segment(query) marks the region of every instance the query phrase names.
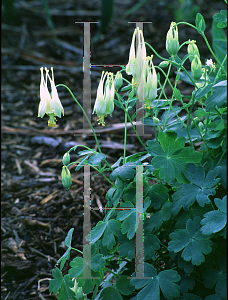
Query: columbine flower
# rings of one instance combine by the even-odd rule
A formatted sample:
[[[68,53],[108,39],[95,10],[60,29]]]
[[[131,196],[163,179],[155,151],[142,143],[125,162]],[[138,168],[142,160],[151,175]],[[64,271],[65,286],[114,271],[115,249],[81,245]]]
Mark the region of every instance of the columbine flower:
[[[60,119],[62,113],[64,116],[64,111],[58,96],[57,88],[56,90],[54,79],[53,68],[51,68],[52,74],[52,78],[49,76],[47,68],[45,68],[46,74],[46,76],[44,76],[43,71],[43,66],[40,70],[41,72],[40,93],[40,102],[38,110],[38,117],[44,118],[42,117],[46,114],[45,113],[49,116],[48,126],[52,127],[56,127],[56,120],[55,116],[58,116]],[[47,79],[49,79],[51,86],[51,94],[49,93],[47,85]]]
[[[144,39],[143,34],[143,32],[137,27],[134,32],[132,39],[132,41],[129,54],[129,59],[128,63],[126,67],[126,73],[129,75],[131,75],[136,78],[137,82],[137,84],[139,83],[143,66],[143,63],[146,58],[146,51]],[[135,52],[135,40],[137,34],[138,45],[136,53]]]
[[[94,107],[93,114],[95,111],[98,117],[98,124],[100,124],[105,127],[104,117],[106,117],[109,113],[111,117],[114,109],[114,92],[115,94],[114,82],[113,73],[103,72],[102,73],[101,79],[97,90],[97,95]],[[106,77],[107,76],[106,82],[105,84],[105,88],[104,87],[104,81]],[[105,90],[105,94],[104,91],[104,89]]]
[[[166,49],[168,53],[172,56],[176,55],[178,53],[179,49],[178,31],[177,25],[175,28],[173,27],[177,24],[174,22],[172,22],[170,26],[170,28],[167,34],[166,41]]]
[[[152,60],[153,56],[149,57],[148,56],[144,62],[144,63],[142,72],[139,85],[137,89],[137,96],[140,101],[144,101],[144,106],[145,108],[150,109],[152,101],[154,101],[157,96],[157,76]]]
[[[196,44],[195,45],[196,41],[192,40],[192,41],[189,40],[188,44],[189,42],[189,44],[187,48],[188,54],[190,54],[189,59],[191,63],[194,57],[194,55],[197,55],[200,59],[200,56],[198,48]]]

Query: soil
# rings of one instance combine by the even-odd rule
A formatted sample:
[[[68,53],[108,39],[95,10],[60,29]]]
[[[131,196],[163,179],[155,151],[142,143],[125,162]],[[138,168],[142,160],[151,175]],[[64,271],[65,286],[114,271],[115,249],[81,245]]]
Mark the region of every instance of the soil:
[[[62,87],[57,88],[65,113],[64,118],[58,119],[56,128],[48,128],[46,115],[43,119],[37,117],[39,101],[40,67],[54,67],[55,83],[67,85],[82,105],[83,101],[83,25],[74,22],[98,22],[101,14],[101,1],[52,0],[46,1],[56,31],[57,41],[55,39],[42,1],[14,0],[15,12],[11,7],[7,10],[3,9],[2,38],[2,107],[1,182],[2,191],[1,204],[1,239],[2,243],[1,280],[1,299],[13,300],[36,299],[57,299],[56,295],[51,295],[48,289],[49,281],[52,277],[51,272],[57,261],[66,250],[64,241],[70,228],[74,228],[72,245],[82,251],[83,227],[83,169],[76,172],[71,167],[72,187],[67,191],[61,184],[62,155],[72,146],[82,144],[96,149],[95,140],[91,134],[82,134],[83,116],[79,106],[75,104],[68,91]],[[133,13],[129,11],[136,3],[132,0],[121,1],[115,0],[112,21],[106,32],[98,35],[100,24],[91,23],[91,63],[98,65],[116,64],[121,65],[127,64],[130,44],[135,25],[127,22],[136,21],[152,22],[144,25],[145,40],[153,46],[160,55],[168,57],[165,48],[166,34],[174,17],[173,13],[181,1],[172,1],[150,0]],[[107,118],[105,127],[98,126],[95,115],[91,116],[92,123],[97,131],[102,150],[111,165],[123,154],[123,131],[124,113],[116,107],[112,118]],[[211,44],[211,19],[214,14],[226,8],[223,1],[198,0],[192,1],[192,5],[197,5],[206,21],[206,35]],[[105,194],[111,185],[101,176],[95,176],[96,172],[91,169],[91,200],[93,206],[105,205]],[[180,43],[190,38],[196,40],[200,51],[202,60],[211,57],[200,35],[190,27],[180,25],[179,30]],[[91,94],[93,106],[102,70],[108,70],[115,73],[120,68],[110,67],[93,67],[91,73]],[[134,136],[128,136],[127,156],[144,149]],[[92,227],[104,217],[103,213],[99,211],[91,211]],[[71,162],[80,159],[77,151],[71,155]],[[78,254],[72,250],[71,259]],[[154,56],[154,64],[161,62]],[[69,269],[67,263],[63,273]],[[186,84],[186,93],[190,90]],[[152,132],[148,129],[149,133],[153,139]],[[148,55],[153,54],[148,50]],[[114,123],[117,128],[113,128]]]

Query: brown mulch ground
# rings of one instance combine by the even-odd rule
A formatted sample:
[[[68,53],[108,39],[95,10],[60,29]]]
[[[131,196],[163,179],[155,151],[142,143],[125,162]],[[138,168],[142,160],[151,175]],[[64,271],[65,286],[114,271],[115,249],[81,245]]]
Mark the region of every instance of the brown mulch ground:
[[[2,259],[1,263],[2,281],[2,299],[57,299],[47,291],[52,270],[56,262],[66,250],[63,242],[70,228],[74,228],[72,244],[75,248],[82,249],[83,207],[83,171],[75,172],[71,169],[73,185],[67,192],[61,184],[62,155],[72,146],[82,144],[95,148],[95,141],[91,135],[83,135],[76,130],[82,129],[83,117],[79,108],[65,89],[59,88],[59,95],[65,110],[65,117],[59,120],[55,129],[47,128],[47,117],[37,118],[39,100],[40,66],[54,67],[55,79],[56,84],[62,83],[67,85],[82,104],[83,96],[83,26],[74,22],[84,21],[97,22],[100,15],[100,1],[53,0],[47,1],[56,30],[59,46],[55,43],[42,2],[34,0],[28,1],[14,1],[17,15],[2,21],[2,108],[1,181],[2,194],[1,201],[1,223]],[[173,18],[172,1],[149,1],[137,11],[128,16],[123,16],[136,2],[132,0],[121,1],[116,0],[113,19],[110,28],[91,47],[91,64],[126,64],[134,26],[128,20],[154,22],[144,26],[145,40],[153,45],[162,56],[169,57],[164,49],[166,33]],[[99,138],[102,150],[106,155],[110,164],[114,163],[122,154],[123,129],[107,130],[114,124],[120,127],[124,120],[124,114],[117,107],[111,119],[107,117],[105,131],[100,133]],[[95,176],[95,172],[91,171],[91,195],[92,205],[105,204],[105,194],[110,187],[102,176]],[[226,8],[223,1],[198,0],[193,2],[199,5],[209,27],[212,15]],[[199,47],[202,51],[202,58],[208,57],[208,52],[200,36],[190,28],[183,27],[179,32],[181,41],[188,39],[196,39]],[[96,90],[103,68],[95,67],[91,74],[92,87],[91,92],[93,104],[96,96]],[[143,150],[134,137],[129,136],[127,155]],[[101,212],[91,212],[92,226],[104,217]],[[91,24],[91,36],[96,35],[98,31],[98,24]],[[92,115],[92,123],[97,129],[96,116]],[[80,157],[75,152],[71,157],[72,162]],[[208,27],[206,34],[211,42],[211,31]],[[117,68],[108,69],[116,73]],[[160,63],[155,57],[154,64]],[[72,251],[71,258],[77,255]]]

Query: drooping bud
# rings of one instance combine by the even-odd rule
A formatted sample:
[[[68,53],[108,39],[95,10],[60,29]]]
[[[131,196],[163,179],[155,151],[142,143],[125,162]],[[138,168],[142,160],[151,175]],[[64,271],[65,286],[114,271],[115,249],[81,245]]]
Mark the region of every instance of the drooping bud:
[[[159,118],[158,118],[154,116],[153,117],[153,121],[156,125],[159,124],[160,121]]]
[[[159,67],[164,68],[166,68],[169,64],[169,62],[167,61],[162,61],[159,65]]]
[[[168,53],[172,56],[176,55],[178,53],[179,49],[178,31],[177,25],[175,28],[173,27],[177,24],[174,22],[172,22],[170,26],[170,28],[167,34],[166,41],[166,49]]]
[[[202,67],[201,62],[198,56],[196,55],[194,55],[194,57],[191,63],[191,73],[193,78],[198,82],[202,75]]]
[[[123,83],[122,74],[120,71],[118,71],[115,77],[114,84],[116,89],[119,90],[121,87]]]
[[[187,49],[189,56],[190,54],[189,59],[191,63],[194,57],[194,55],[197,55],[200,59],[200,56],[198,48],[196,44],[195,45],[196,41],[192,40],[193,41],[189,41],[189,44],[187,48]]]
[[[199,123],[200,119],[199,117],[195,117],[194,120],[194,122],[192,121],[190,128],[191,129],[195,128],[195,124],[196,125]]]
[[[201,122],[200,121],[198,125],[201,132],[203,132],[204,128],[204,124]]]
[[[63,157],[63,158],[62,162],[63,160],[63,165],[66,166],[70,161],[70,156],[68,152],[66,152]]]
[[[67,190],[70,189],[72,183],[71,179],[71,175],[69,169],[65,166],[63,166],[62,169],[61,178],[62,176],[62,183],[63,185]]]

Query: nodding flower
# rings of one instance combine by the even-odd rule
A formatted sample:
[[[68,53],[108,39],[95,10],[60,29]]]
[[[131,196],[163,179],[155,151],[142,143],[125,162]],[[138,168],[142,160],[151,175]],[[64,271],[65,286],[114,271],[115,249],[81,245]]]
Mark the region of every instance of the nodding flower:
[[[137,95],[138,99],[142,102],[144,101],[144,106],[147,110],[151,108],[151,103],[156,99],[157,95],[157,75],[152,60],[153,56],[149,57],[148,56],[144,62],[144,63],[142,72],[139,85],[137,89]]]
[[[102,74],[99,85],[98,85],[96,101],[95,102],[93,113],[96,112],[96,113],[98,117],[98,124],[100,124],[105,127],[104,117],[106,117],[109,113],[111,117],[114,109],[114,97],[115,91],[113,73],[109,73],[103,71]],[[106,78],[105,86],[104,84],[105,78]]]
[[[62,113],[64,116],[64,111],[61,103],[59,99],[57,90],[55,85],[54,78],[53,68],[51,68],[52,75],[52,79],[48,74],[49,70],[45,67],[46,75],[44,77],[43,68],[44,67],[40,68],[41,73],[40,92],[40,101],[38,111],[38,117],[44,118],[43,117],[46,113],[49,117],[48,126],[52,127],[56,127],[56,118],[55,118],[57,115],[60,119]],[[47,83],[48,79],[51,85],[51,93],[50,95],[48,88]]]
[[[132,41],[129,54],[129,59],[128,63],[126,67],[126,74],[131,75],[136,78],[137,84],[139,84],[140,79],[144,61],[146,58],[146,49],[142,30],[141,30],[137,27],[134,32],[132,39]],[[137,47],[137,51],[135,51],[135,50],[136,36],[137,38],[138,45]]]
[[[174,27],[176,24],[175,22],[171,22],[170,28],[167,34],[166,43],[166,49],[168,53],[172,56],[176,55],[178,53],[179,49],[178,31],[177,25],[174,29]]]

